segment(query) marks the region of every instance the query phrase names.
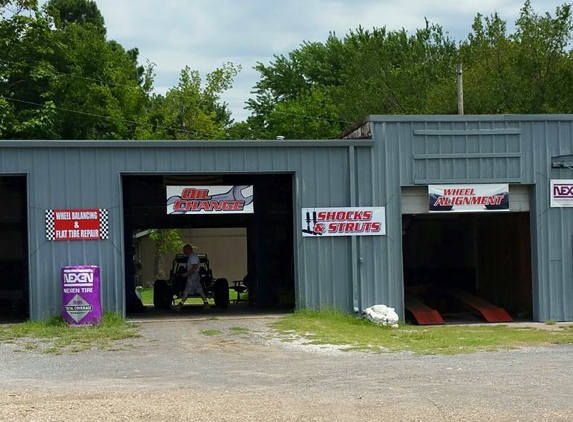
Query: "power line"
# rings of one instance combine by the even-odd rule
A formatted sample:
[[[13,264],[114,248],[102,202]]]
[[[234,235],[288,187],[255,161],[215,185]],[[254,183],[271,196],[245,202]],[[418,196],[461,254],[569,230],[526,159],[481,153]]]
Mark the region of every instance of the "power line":
[[[84,76],[78,75],[73,74],[60,71],[52,67],[50,70],[51,71],[57,74],[65,76],[72,78],[76,78],[84,80],[89,81],[97,82],[105,85],[109,85],[122,86],[132,88],[142,88],[138,85],[130,85],[122,83],[111,82],[100,79],[92,78]],[[14,65],[18,65],[30,68],[33,68],[37,66],[43,65],[46,67],[44,63],[38,62],[36,61],[34,65],[30,64],[22,63],[4,59],[0,57],[0,61]]]
[[[54,73],[58,74],[72,78],[76,78],[88,81],[96,82],[108,85],[123,86],[131,88],[135,88],[139,86],[137,86],[105,81],[100,79],[93,78],[62,72],[55,69],[51,69]],[[321,120],[340,123],[348,124],[352,125],[356,123],[356,122],[328,118],[308,115],[309,114],[292,113],[275,110],[272,111],[275,113],[282,114],[291,116],[300,117],[317,120]],[[4,59],[0,57],[0,61],[2,62],[24,66],[30,68],[34,68],[34,65],[17,62],[12,61]],[[36,66],[43,64],[38,62],[34,62]]]
[[[324,120],[334,122],[350,124],[354,124],[357,122],[353,122],[342,120],[327,118],[323,117],[313,116],[305,114],[292,113],[284,112],[276,110],[274,110],[270,113],[277,113],[281,114],[294,116],[301,117],[318,120]]]
[[[142,122],[120,118],[112,117],[84,111],[78,110],[73,110],[61,107],[54,107],[52,108],[58,111],[63,111],[87,116],[101,118],[106,120],[115,121],[120,121],[126,123],[138,125],[149,126],[163,129],[167,129],[176,131],[188,134],[191,134],[208,137],[211,135],[197,131],[150,123]],[[45,107],[45,104],[42,104],[34,102],[15,98],[11,98],[0,95],[0,98],[9,101],[17,102],[25,104],[32,105],[38,107]]]

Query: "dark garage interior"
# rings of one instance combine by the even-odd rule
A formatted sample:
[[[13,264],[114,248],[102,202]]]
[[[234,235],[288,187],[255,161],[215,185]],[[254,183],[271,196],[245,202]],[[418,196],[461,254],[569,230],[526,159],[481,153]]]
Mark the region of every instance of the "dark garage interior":
[[[2,176],[0,180],[0,314],[0,320],[23,319],[27,317],[29,308],[28,299],[28,275],[27,216],[26,176]]]
[[[245,228],[247,235],[247,272],[249,277],[248,304],[250,309],[263,309],[279,307],[294,308],[294,272],[293,179],[291,174],[217,174],[213,175],[126,175],[122,176],[123,192],[126,286],[126,302],[128,313],[139,310],[135,292],[134,233],[146,228],[169,229]],[[254,214],[194,214],[168,215],[166,211],[166,187],[174,185],[186,186],[243,185],[253,185],[254,207]],[[233,280],[229,280],[231,287]]]
[[[482,310],[506,311],[512,319],[532,319],[532,286],[530,224],[529,213],[485,213],[463,214],[443,215],[403,215],[403,251],[406,315],[411,322],[418,322],[414,310],[425,310],[424,305],[438,312],[444,321],[470,320],[483,321],[487,313],[480,314]],[[506,317],[503,322],[511,320]]]

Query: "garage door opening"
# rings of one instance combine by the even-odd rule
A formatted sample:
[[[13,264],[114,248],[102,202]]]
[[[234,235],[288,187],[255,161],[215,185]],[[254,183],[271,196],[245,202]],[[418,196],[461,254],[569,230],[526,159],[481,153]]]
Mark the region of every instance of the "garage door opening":
[[[29,314],[28,295],[28,270],[27,211],[26,178],[22,176],[5,176],[0,178],[0,307],[0,321],[25,319]]]
[[[256,310],[294,308],[293,178],[291,174],[239,175],[123,175],[123,193],[125,238],[126,298],[128,312],[145,311],[149,313],[173,313],[163,302],[153,302],[159,297],[156,280],[167,280],[169,287],[168,296],[185,282],[171,273],[172,268],[176,272],[183,266],[180,245],[191,244],[201,259],[202,274],[210,269],[213,283],[210,303],[215,306],[215,292],[221,292],[219,279],[224,279],[229,299],[229,307],[214,306],[213,312],[250,312]],[[179,213],[167,214],[168,187],[180,191],[185,188],[208,187],[245,187],[244,192],[253,192],[253,213],[204,212],[191,214]],[[188,298],[183,314],[200,310],[202,302],[200,298]],[[165,237],[172,248],[164,248],[161,241]],[[138,297],[142,297],[144,306],[140,306]],[[175,294],[173,303],[179,303]]]
[[[406,315],[413,322],[433,324],[439,323],[439,316],[445,321],[509,321],[513,319],[532,319],[532,289],[530,223],[529,212],[508,213],[435,215],[403,215],[403,251]]]

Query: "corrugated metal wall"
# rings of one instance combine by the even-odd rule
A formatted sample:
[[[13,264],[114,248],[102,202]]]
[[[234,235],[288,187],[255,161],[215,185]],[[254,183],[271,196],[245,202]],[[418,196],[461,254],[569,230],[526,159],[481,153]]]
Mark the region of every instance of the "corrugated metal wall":
[[[3,142],[0,146],[0,173],[27,174],[29,187],[31,310],[32,318],[42,318],[59,313],[59,269],[61,265],[90,263],[102,265],[104,304],[106,309],[124,312],[123,245],[120,173],[244,173],[293,172],[295,185],[296,271],[298,304],[316,307],[333,305],[345,309],[364,308],[375,303],[384,303],[394,307],[403,315],[401,188],[436,183],[481,183],[492,182],[531,185],[531,204],[534,319],[573,320],[573,209],[549,209],[549,179],[554,178],[573,179],[573,171],[568,168],[552,169],[551,162],[558,160],[573,164],[573,116],[373,116],[365,126],[373,135],[373,140],[360,140],[269,142],[185,142],[177,143],[109,142],[92,143],[70,142]],[[364,237],[302,238],[300,209],[305,207],[351,206],[387,206],[387,236]],[[45,238],[44,211],[51,208],[88,208],[93,207],[110,209],[111,240],[95,242],[47,242]]]
[[[375,147],[370,158],[367,151],[362,151],[359,160],[365,163],[379,163],[363,169],[363,177],[372,171],[372,183],[377,182],[371,199],[365,191],[362,203],[374,200],[376,204],[387,204],[389,245],[382,259],[389,267],[372,266],[364,267],[365,277],[361,301],[369,302],[373,292],[381,291],[386,301],[399,308],[403,301],[401,288],[403,284],[401,250],[400,187],[435,183],[473,183],[502,182],[533,185],[531,205],[534,320],[573,320],[573,208],[550,208],[550,179],[573,179],[573,169],[551,169],[551,162],[558,160],[573,164],[573,115],[517,116],[373,116],[371,122]],[[376,274],[382,270],[383,279]]]
[[[349,205],[349,145],[357,145],[369,150],[372,144],[371,140],[353,141],[338,140],[321,142],[259,143],[218,142],[214,148],[213,143],[198,142],[176,143],[130,143],[129,148],[120,143],[29,142],[25,143],[5,142],[0,146],[0,173],[28,174],[29,191],[29,229],[31,318],[42,319],[60,313],[59,269],[65,265],[92,264],[102,266],[102,289],[104,309],[121,313],[125,312],[123,233],[121,179],[121,173],[249,173],[294,172],[296,233],[297,255],[297,281],[305,280],[296,287],[299,305],[318,307],[327,304],[349,310],[352,302],[352,283],[350,271],[350,242],[349,238],[302,239],[300,209],[304,207]],[[52,242],[45,239],[45,209],[90,208],[107,208],[110,213],[110,239],[99,241]]]

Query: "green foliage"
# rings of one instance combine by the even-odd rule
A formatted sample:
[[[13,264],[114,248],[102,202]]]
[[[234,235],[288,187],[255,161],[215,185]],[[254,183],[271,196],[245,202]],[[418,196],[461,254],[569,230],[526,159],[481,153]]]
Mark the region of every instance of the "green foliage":
[[[528,0],[524,3],[511,34],[506,21],[498,14],[476,16],[470,34],[458,43],[451,39],[441,26],[427,22],[415,31],[358,28],[341,37],[331,32],[324,42],[304,42],[291,52],[277,56],[268,64],[258,63],[255,68],[261,75],[246,106],[252,113],[246,122],[234,123],[227,105],[220,95],[231,88],[240,67],[228,62],[204,76],[188,67],[181,70],[179,82],[164,95],[153,95],[154,63],[140,65],[138,48],[127,49],[107,37],[104,18],[94,0],[51,0],[41,9],[35,0],[0,0],[0,139],[273,139],[280,134],[288,139],[331,138],[370,114],[452,114],[457,112],[456,87],[456,67],[463,63],[465,111],[469,114],[535,113],[571,113],[573,109],[573,22],[571,5],[565,3],[552,13],[536,14]]]
[[[38,9],[36,0],[0,0],[0,124],[0,139],[221,139],[232,122],[228,107],[220,98],[221,93],[231,88],[234,78],[241,69],[229,62],[205,76],[204,85],[199,73],[187,67],[181,72],[180,83],[164,96],[153,96],[154,64],[148,61],[145,66],[139,65],[139,50],[135,48],[128,50],[115,41],[107,39],[104,18],[93,0],[50,0],[42,9]]]
[[[487,17],[478,14],[472,27],[473,31],[460,46],[460,55],[464,65],[464,90],[465,108],[468,113],[571,113],[571,102],[573,91],[569,88],[573,70],[571,53],[567,49],[573,33],[571,5],[564,5],[557,8],[554,17],[547,13],[542,16],[534,13],[528,0],[523,7],[517,20],[515,33],[507,34],[506,24],[497,13]]]
[[[106,32],[104,19],[95,1],[89,0],[50,0],[46,6],[46,10],[53,19],[57,29],[70,24],[76,24],[84,26],[89,25],[99,32],[104,33]]]
[[[565,4],[557,8],[554,14],[536,14],[527,0],[521,10],[513,34],[508,34],[506,22],[496,13],[489,16],[477,15],[467,39],[456,44],[440,26],[429,23],[410,34],[404,30],[389,31],[385,28],[358,29],[341,38],[331,33],[324,43],[303,42],[300,47],[285,55],[276,56],[270,64],[259,63],[255,68],[260,74],[260,80],[254,87],[255,98],[247,102],[252,114],[248,121],[255,138],[273,138],[277,135],[299,138],[329,138],[370,114],[457,114],[456,71],[458,63],[463,63],[465,112],[469,114],[522,113],[571,113],[573,101],[573,57],[570,44],[573,34],[571,5]]]
[[[248,107],[254,114],[249,121],[261,138],[271,138],[277,135],[299,138],[319,138],[332,137],[369,114],[425,113],[443,113],[451,110],[452,104],[435,100],[441,91],[435,90],[454,75],[458,53],[454,42],[444,34],[441,27],[426,23],[426,27],[409,36],[405,30],[388,31],[384,28],[376,28],[372,30],[358,29],[341,38],[331,33],[325,43],[304,43],[287,56],[277,56],[270,65],[258,64],[256,68],[261,74],[261,79],[255,87],[256,97],[248,102]]]
[[[37,0],[0,0],[0,17],[7,13],[14,15],[18,15],[25,11],[29,11],[28,12],[37,10],[38,6]]]
[[[241,67],[228,63],[206,75],[204,87],[199,72],[187,67],[181,71],[179,84],[167,92],[165,96],[159,95],[154,97],[151,102],[148,118],[151,124],[146,127],[141,127],[137,137],[144,139],[223,139],[225,135],[225,129],[232,123],[227,104],[220,102],[220,94],[231,87],[234,78],[240,70]]]
[[[150,231],[149,237],[155,242],[157,251],[162,254],[169,253],[174,253],[181,252],[181,250],[184,245],[179,230],[175,229],[155,229]]]

